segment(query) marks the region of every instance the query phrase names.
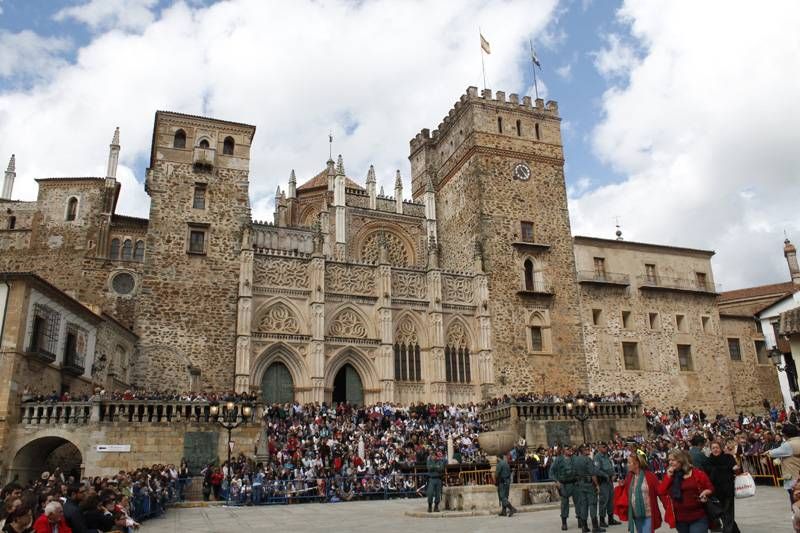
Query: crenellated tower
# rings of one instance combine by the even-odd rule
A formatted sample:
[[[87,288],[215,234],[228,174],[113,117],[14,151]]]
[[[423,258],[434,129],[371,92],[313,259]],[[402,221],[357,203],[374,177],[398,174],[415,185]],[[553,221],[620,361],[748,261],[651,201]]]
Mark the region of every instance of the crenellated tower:
[[[581,338],[578,285],[576,279],[563,167],[564,159],[557,103],[497,92],[469,87],[434,132],[424,128],[410,143],[413,198],[434,207],[442,269],[485,271],[491,332],[487,331],[489,321],[482,325],[483,332],[473,349],[474,353],[492,353],[495,391],[483,390],[484,394],[516,390],[576,390],[586,387],[587,373]]]

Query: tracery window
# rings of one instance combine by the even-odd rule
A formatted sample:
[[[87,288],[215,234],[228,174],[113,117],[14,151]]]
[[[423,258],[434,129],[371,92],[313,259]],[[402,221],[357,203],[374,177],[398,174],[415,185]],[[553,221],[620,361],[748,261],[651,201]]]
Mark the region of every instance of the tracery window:
[[[471,377],[470,354],[467,344],[467,340],[466,333],[460,324],[455,324],[449,329],[448,342],[445,348],[445,367],[446,381],[456,383],[471,383]]]

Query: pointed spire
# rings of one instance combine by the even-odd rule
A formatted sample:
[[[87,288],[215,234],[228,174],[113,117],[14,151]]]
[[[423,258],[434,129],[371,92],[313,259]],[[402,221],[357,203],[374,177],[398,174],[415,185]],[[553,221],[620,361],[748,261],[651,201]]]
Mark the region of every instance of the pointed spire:
[[[291,169],[289,181],[291,182],[289,183],[296,183],[296,179],[295,170],[293,169]]]
[[[384,195],[385,197],[384,189],[384,188],[385,187],[381,186],[379,194],[379,196],[383,197]]]
[[[12,154],[10,159],[8,165],[6,172],[15,172],[15,154]]]
[[[340,175],[344,176],[345,172],[343,162],[343,158],[341,154],[339,154],[337,158],[336,169],[336,175]]]
[[[120,143],[120,131],[118,125],[115,129],[115,130],[111,144],[113,146],[118,146]]]
[[[370,165],[367,176],[366,181],[366,183],[375,183],[376,179],[374,167],[373,165]]]
[[[428,176],[427,179],[426,188],[426,192],[428,193],[432,193],[436,192],[434,187],[433,182],[430,176]]]
[[[9,161],[7,169],[5,173],[1,191],[0,192],[0,198],[10,200],[13,190],[14,181],[16,176],[15,167],[15,156],[13,153]]]
[[[399,169],[396,170],[395,185],[395,189],[402,188],[402,180],[401,176],[400,171]]]
[[[281,195],[281,190],[279,184],[276,189],[276,193],[275,194],[276,198],[279,198]]]

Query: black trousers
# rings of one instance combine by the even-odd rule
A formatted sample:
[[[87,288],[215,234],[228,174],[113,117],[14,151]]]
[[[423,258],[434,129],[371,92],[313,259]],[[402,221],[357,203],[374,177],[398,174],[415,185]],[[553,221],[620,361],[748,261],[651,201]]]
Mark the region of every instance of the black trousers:
[[[723,512],[720,519],[721,519],[723,528],[723,533],[741,533],[735,521],[734,511],[735,501],[735,496],[732,494],[718,494],[717,496],[720,502]]]

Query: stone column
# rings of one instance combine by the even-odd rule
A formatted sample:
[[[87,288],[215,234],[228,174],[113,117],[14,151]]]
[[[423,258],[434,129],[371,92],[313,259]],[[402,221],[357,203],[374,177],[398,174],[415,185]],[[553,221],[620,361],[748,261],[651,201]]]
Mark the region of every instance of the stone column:
[[[254,252],[252,247],[251,230],[247,226],[243,231],[242,248],[240,254],[240,273],[238,303],[235,378],[234,386],[236,392],[250,392],[250,362],[252,307],[252,288]]]
[[[309,268],[311,324],[311,339],[309,347],[309,368],[311,384],[311,396],[310,401],[322,403],[325,399],[325,385],[324,381],[325,367],[325,258],[321,251],[322,243],[315,243],[315,250]],[[321,240],[322,234],[318,233],[316,238]]]
[[[428,310],[428,320],[429,326],[428,337],[430,341],[429,355],[430,361],[429,365],[430,375],[430,392],[428,400],[437,403],[447,403],[447,389],[445,369],[444,350],[445,342],[444,337],[442,303],[442,290],[441,271],[438,267],[438,259],[433,250],[429,254],[427,277],[428,299],[429,303]]]
[[[477,306],[476,316],[479,329],[477,337],[478,348],[477,359],[478,375],[481,399],[492,398],[492,389],[494,385],[494,371],[492,349],[491,318],[490,317],[489,300],[488,279],[482,267],[482,258],[476,254],[475,266],[476,274],[474,280],[474,290]]]
[[[393,329],[391,297],[392,293],[391,280],[391,267],[388,262],[388,254],[383,239],[380,243],[379,265],[376,271],[376,295],[378,299],[376,309],[378,320],[378,332],[381,341],[379,352],[377,368],[381,387],[380,401],[393,402],[395,395],[395,383],[393,371]]]

